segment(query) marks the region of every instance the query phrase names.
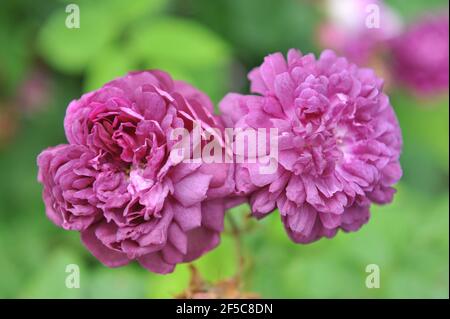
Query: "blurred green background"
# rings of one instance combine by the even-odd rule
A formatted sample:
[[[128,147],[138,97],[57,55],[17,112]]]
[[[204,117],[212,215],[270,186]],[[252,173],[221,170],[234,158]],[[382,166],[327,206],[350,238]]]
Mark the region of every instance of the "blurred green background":
[[[118,269],[108,269],[95,260],[81,244],[78,233],[65,231],[56,227],[46,218],[41,197],[41,187],[37,182],[36,156],[44,148],[65,142],[63,123],[65,108],[71,100],[115,77],[134,69],[159,68],[169,71],[175,78],[187,80],[209,94],[216,104],[227,91],[247,92],[249,86],[244,75],[253,67],[260,64],[266,53],[296,47],[305,52],[319,53],[322,49],[315,40],[317,28],[324,19],[321,1],[211,0],[64,1],[1,0],[0,8],[0,297],[7,298],[94,298],[137,298],[172,297],[186,289],[190,275],[188,265],[179,265],[174,273],[164,276],[152,274],[134,264]],[[449,165],[449,107],[448,92],[435,96],[419,97],[398,86],[390,91],[392,103],[398,115],[404,136],[404,151],[401,159],[404,173],[393,204],[382,207],[373,207],[371,221],[358,232],[349,234],[340,233],[334,240],[323,240],[310,245],[294,245],[285,235],[278,215],[274,214],[258,223],[245,220],[249,207],[241,206],[230,212],[244,230],[241,247],[244,258],[243,289],[265,297],[286,298],[449,298]],[[227,231],[217,249],[195,262],[203,277],[212,282],[231,277],[237,272],[236,239]],[[448,1],[433,0],[387,1],[406,22],[426,11],[447,8]],[[80,265],[81,286],[78,290],[65,288],[66,267],[69,263]],[[80,29],[68,29],[63,25],[67,16],[65,9],[70,2],[80,5]],[[367,264],[378,264],[381,271],[381,286],[378,290],[365,288]]]

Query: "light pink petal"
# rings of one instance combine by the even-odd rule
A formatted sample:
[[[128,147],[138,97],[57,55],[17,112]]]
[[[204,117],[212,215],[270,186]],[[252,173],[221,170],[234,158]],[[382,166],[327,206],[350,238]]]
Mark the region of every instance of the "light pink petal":
[[[121,252],[111,249],[107,247],[99,240],[95,234],[95,225],[81,232],[81,239],[83,243],[86,247],[98,260],[104,264],[109,267],[119,267],[128,264],[130,261],[127,256],[127,255]]]
[[[194,172],[180,180],[174,186],[174,191],[173,195],[183,206],[188,207],[196,204],[202,201],[206,198],[206,193],[208,189],[212,176],[204,174],[198,172]]]
[[[197,228],[188,232],[188,250],[184,260],[184,262],[189,262],[195,259],[214,248],[218,245],[220,241],[220,237],[218,233],[209,229],[205,228]]]
[[[167,274],[173,272],[175,265],[173,264],[167,263],[162,257],[160,252],[156,252],[154,253],[148,254],[137,259],[140,265],[149,270],[156,273],[163,274]]]
[[[179,251],[184,254],[186,254],[187,250],[187,236],[177,223],[172,223],[169,228],[168,234],[168,238],[172,245]]]
[[[219,199],[215,200],[209,200],[202,203],[202,226],[209,228],[218,232],[222,232],[224,227],[224,211],[225,213],[224,203],[223,199]]]
[[[260,68],[260,73],[263,80],[266,86],[270,92],[275,92],[274,83],[275,79],[277,75],[287,71],[287,64],[284,57],[281,53],[277,52],[278,53],[271,54],[265,57],[264,61]]]
[[[174,202],[170,203],[174,213],[174,218],[184,232],[185,232],[200,226],[202,218],[201,208],[201,204],[197,203],[191,206],[187,207]]]

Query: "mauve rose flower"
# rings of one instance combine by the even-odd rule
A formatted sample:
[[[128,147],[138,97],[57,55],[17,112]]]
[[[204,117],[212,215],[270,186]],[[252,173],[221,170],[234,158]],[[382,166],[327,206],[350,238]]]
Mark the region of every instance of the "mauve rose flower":
[[[398,80],[421,93],[439,93],[439,91],[448,90],[449,78],[449,19],[448,15],[443,15],[429,16],[411,25],[407,31],[403,34],[391,41],[392,57],[392,62],[395,75]]]
[[[277,208],[289,236],[295,242],[308,243],[323,237],[333,237],[338,230],[355,231],[369,220],[369,207],[372,202],[383,204],[390,202],[395,191],[391,186],[398,181],[402,174],[399,159],[402,143],[400,128],[388,98],[383,92],[383,81],[375,76],[373,70],[360,68],[329,50],[324,51],[317,60],[312,54],[304,55],[293,49],[288,52],[287,62],[281,53],[272,54],[266,57],[263,64],[249,73],[251,91],[260,95],[229,94],[219,103],[225,123],[241,130],[263,128],[278,128],[278,133],[271,141],[278,140],[278,157],[271,157],[278,162],[277,170],[271,174],[261,174],[258,158],[251,159],[247,154],[247,162],[235,165],[237,194],[248,195],[253,215],[260,219]]]
[[[219,243],[225,211],[225,197],[234,190],[233,166],[229,164],[213,163],[187,163],[173,160],[170,155],[178,140],[172,140],[171,134],[175,128],[185,128],[192,134],[195,121],[205,128],[224,129],[219,117],[213,115],[213,105],[207,96],[193,87],[181,81],[173,81],[168,74],[160,71],[133,72],[124,77],[116,79],[70,103],[65,117],[64,126],[69,145],[61,145],[44,151],[38,156],[39,180],[44,186],[44,198],[48,216],[56,224],[67,229],[79,230],[84,244],[101,262],[110,267],[122,266],[135,259],[144,267],[156,273],[167,273],[172,271],[177,263],[192,261],[213,248]]]

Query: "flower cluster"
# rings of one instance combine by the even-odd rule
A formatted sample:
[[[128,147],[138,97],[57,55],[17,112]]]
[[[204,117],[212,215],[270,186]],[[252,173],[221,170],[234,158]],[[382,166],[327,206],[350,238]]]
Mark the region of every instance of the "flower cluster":
[[[290,50],[286,60],[280,52],[267,56],[262,65],[250,72],[251,90],[255,95],[227,94],[219,105],[223,116],[214,115],[212,103],[205,94],[184,82],[172,80],[169,75],[161,71],[147,71],[131,73],[75,100],[68,107],[64,123],[68,143],[46,149],[38,156],[39,180],[44,186],[43,195],[47,216],[57,225],[65,229],[79,231],[84,245],[104,264],[111,267],[122,266],[135,259],[151,272],[170,273],[178,263],[192,261],[218,245],[223,227],[225,210],[243,200],[249,200],[254,217],[262,218],[277,208],[289,236],[295,242],[308,243],[323,237],[333,237],[338,230],[351,231],[359,229],[369,218],[369,208],[372,203],[389,203],[395,191],[392,187],[401,177],[399,159],[402,143],[399,125],[388,98],[383,92],[383,82],[369,69],[362,69],[329,51],[324,51],[317,60],[313,55],[302,55],[298,50]],[[171,155],[180,147],[171,134],[179,128],[194,135],[197,122],[206,131],[216,130],[211,139],[216,141],[214,148],[244,161],[184,161]],[[269,148],[262,156],[278,166],[269,172],[242,147],[241,154],[228,150],[222,133],[229,128],[244,131],[266,129],[271,132],[264,144],[277,144],[277,153]],[[189,139],[189,157],[195,157],[195,139]]]

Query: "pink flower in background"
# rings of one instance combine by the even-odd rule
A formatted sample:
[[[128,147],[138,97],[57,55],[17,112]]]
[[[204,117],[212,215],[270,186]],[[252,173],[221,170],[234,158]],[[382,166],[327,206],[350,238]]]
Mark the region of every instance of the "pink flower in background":
[[[324,4],[327,21],[321,25],[318,31],[318,37],[320,45],[325,48],[330,48],[344,55],[352,62],[365,66],[371,63],[378,53],[383,51],[387,41],[398,35],[401,30],[401,20],[394,11],[381,0],[327,0]]]
[[[278,170],[272,174],[261,174],[258,162],[252,164],[250,160],[236,166],[236,188],[239,195],[248,195],[254,217],[261,218],[278,208],[286,230],[293,242],[308,243],[323,237],[333,237],[339,228],[345,231],[355,231],[368,221],[370,203],[389,203],[395,191],[392,187],[399,179],[402,173],[399,161],[402,144],[400,128],[388,97],[383,92],[383,81],[375,76],[371,69],[360,68],[329,50],[324,51],[317,60],[312,54],[304,55],[293,49],[288,52],[287,62],[281,53],[272,54],[266,57],[263,64],[249,73],[252,92],[260,95],[243,95],[230,93],[221,101],[220,106],[226,124],[244,130],[248,128],[278,128]]]
[[[416,23],[411,25],[407,31],[403,34],[391,41],[392,57],[392,62],[395,75],[398,80],[415,89],[422,93],[433,93],[448,89],[449,81],[449,18],[447,14],[440,16],[429,16]]]
[[[223,128],[219,118],[213,115],[213,106],[207,96],[186,83],[172,80],[168,74],[159,71],[134,72],[108,83],[98,90],[84,95],[78,100],[71,102],[67,110],[64,126],[69,144],[56,146],[43,151],[38,158],[39,174],[38,178],[44,187],[43,194],[47,215],[55,224],[64,228],[80,231],[83,243],[101,262],[110,267],[122,266],[135,259],[145,268],[158,273],[172,272],[177,263],[194,260],[217,245],[222,231],[225,208],[224,198],[234,190],[233,166],[229,164],[214,164],[174,162],[169,155],[175,143],[169,136],[174,128],[191,129],[195,120],[206,127]]]
[[[25,78],[19,86],[15,97],[16,103],[21,112],[30,114],[41,110],[47,108],[51,99],[53,87],[49,70],[42,66],[37,65],[33,67],[28,73]]]

